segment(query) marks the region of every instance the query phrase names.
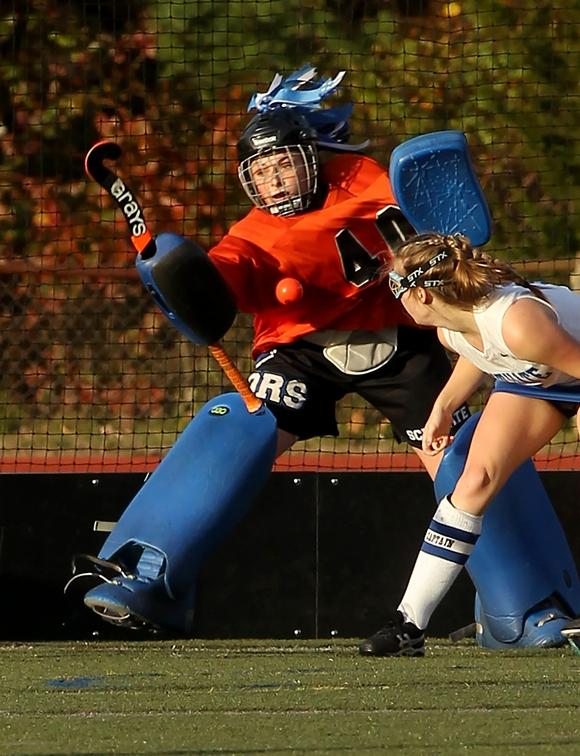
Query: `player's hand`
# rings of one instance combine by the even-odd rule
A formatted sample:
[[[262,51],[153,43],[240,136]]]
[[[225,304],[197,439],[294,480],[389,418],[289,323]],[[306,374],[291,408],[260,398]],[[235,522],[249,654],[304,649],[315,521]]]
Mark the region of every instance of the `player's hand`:
[[[422,448],[424,453],[430,456],[435,456],[445,449],[453,440],[454,437],[449,435],[441,436],[436,438],[427,445],[423,442]]]
[[[451,411],[438,407],[437,403],[433,408],[425,426],[423,430],[422,445],[423,452],[433,456],[439,453],[450,444],[454,437],[450,435],[450,431],[452,424],[452,415]]]

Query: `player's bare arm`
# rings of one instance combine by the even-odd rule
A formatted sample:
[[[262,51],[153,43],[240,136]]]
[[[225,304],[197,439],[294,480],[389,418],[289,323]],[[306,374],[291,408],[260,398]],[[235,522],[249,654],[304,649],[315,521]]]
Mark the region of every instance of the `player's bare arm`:
[[[521,359],[544,364],[580,379],[580,342],[559,325],[556,314],[542,303],[526,297],[517,301],[509,308],[503,320],[502,329],[504,340],[515,356]]]
[[[464,358],[460,356],[448,381],[437,398],[423,431],[422,447],[424,452],[428,454],[436,454],[448,445],[452,439],[449,434],[452,423],[453,412],[466,401],[470,398],[480,385],[485,374]],[[440,337],[443,344],[445,339]]]
[[[445,405],[453,405],[450,410],[453,411],[465,401],[471,397],[481,384],[485,377],[485,373],[479,369],[463,357],[459,356],[453,371],[446,385],[438,397],[437,401]],[[438,328],[437,332],[440,343],[449,351],[456,351],[451,348],[446,339],[442,328]]]

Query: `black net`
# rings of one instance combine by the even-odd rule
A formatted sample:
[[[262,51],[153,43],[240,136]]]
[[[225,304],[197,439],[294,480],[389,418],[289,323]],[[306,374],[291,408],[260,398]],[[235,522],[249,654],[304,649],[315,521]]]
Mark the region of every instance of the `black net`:
[[[528,277],[578,286],[580,213],[577,205],[580,170],[578,114],[579,22],[577,0],[531,3],[526,0],[400,1],[284,0],[157,0],[3,0],[0,9],[0,283],[1,351],[0,388],[1,470],[135,470],[154,465],[203,402],[228,388],[228,383],[204,348],[191,346],[160,314],[138,280],[125,224],[106,194],[84,176],[83,161],[87,148],[100,139],[114,139],[125,149],[119,171],[140,197],[153,233],[169,230],[189,236],[208,249],[249,207],[237,180],[235,146],[251,93],[266,88],[276,71],[287,73],[309,61],[323,76],[348,71],[340,97],[354,102],[353,140],[371,139],[370,154],[386,164],[395,145],[416,134],[444,129],[464,130],[496,224],[488,249],[494,256],[513,259]],[[394,441],[389,423],[359,398],[350,396],[338,407],[341,435],[300,444],[277,465],[320,469],[374,469],[416,467],[416,460],[409,448]],[[241,315],[224,342],[242,372],[250,371],[251,321]],[[579,443],[571,423],[542,454],[558,466],[574,466]]]

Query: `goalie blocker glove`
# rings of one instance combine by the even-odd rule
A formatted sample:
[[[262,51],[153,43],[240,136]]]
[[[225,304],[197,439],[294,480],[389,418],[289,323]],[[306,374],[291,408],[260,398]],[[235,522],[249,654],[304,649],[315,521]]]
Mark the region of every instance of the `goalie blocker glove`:
[[[174,233],[161,233],[156,237],[154,248],[137,256],[136,266],[144,285],[166,316],[178,330],[194,343],[207,346],[218,342],[230,328],[236,315],[236,306],[230,289],[204,250],[194,242]]]

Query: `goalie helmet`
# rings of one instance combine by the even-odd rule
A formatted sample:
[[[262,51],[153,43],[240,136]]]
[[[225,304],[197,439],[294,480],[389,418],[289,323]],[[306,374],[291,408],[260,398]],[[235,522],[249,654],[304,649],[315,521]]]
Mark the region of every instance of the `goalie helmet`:
[[[239,163],[238,174],[243,188],[253,204],[275,215],[292,215],[303,211],[309,207],[318,187],[319,158],[316,143],[318,135],[315,129],[311,127],[306,117],[295,108],[279,107],[255,115],[242,133],[237,145]]]
[[[368,140],[358,145],[348,145],[350,130],[348,120],[352,111],[352,104],[345,104],[324,110],[321,106],[322,101],[337,89],[346,72],[341,70],[334,78],[317,78],[316,68],[307,64],[285,77],[277,73],[266,92],[253,94],[247,110],[257,109],[257,113],[244,130],[238,143],[239,176],[244,189],[254,204],[276,215],[291,215],[302,211],[311,206],[319,185],[319,149],[341,152],[359,152],[368,145]],[[259,171],[255,171],[257,158],[265,158],[260,163]],[[272,183],[268,187],[268,175]]]

